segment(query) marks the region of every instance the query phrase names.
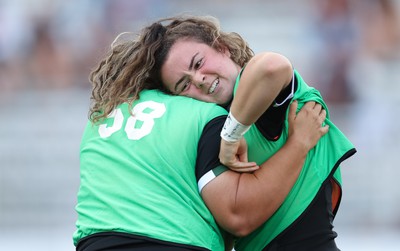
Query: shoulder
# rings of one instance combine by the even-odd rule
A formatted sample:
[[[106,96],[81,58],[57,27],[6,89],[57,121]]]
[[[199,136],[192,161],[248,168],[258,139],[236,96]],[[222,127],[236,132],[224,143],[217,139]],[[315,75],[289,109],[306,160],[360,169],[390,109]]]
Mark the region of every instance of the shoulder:
[[[192,114],[199,117],[208,118],[213,118],[217,116],[227,114],[227,111],[222,107],[214,103],[210,103],[199,101],[189,97],[179,96],[168,94],[158,90],[147,90],[142,92],[140,98],[142,100],[151,100],[157,102],[164,103],[169,110],[174,111],[180,114],[180,116],[191,116]]]
[[[288,77],[292,75],[292,67],[291,63],[288,58],[284,56],[281,54],[273,52],[263,52],[255,55],[249,62],[246,68],[249,67],[254,67],[260,74],[264,74],[270,76],[274,74],[278,74],[287,73]]]

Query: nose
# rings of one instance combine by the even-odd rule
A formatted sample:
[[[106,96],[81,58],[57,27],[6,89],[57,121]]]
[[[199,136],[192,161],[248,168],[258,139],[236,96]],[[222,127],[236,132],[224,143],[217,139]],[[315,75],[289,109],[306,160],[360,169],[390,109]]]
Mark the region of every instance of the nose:
[[[192,80],[196,87],[200,89],[201,88],[204,86],[205,82],[205,75],[203,75],[197,72],[193,77],[193,79]]]

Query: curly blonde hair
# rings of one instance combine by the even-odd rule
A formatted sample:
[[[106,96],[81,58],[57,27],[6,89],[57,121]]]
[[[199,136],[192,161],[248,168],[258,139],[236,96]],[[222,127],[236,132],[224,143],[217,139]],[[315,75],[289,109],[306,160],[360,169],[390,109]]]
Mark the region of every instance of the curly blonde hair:
[[[206,44],[219,51],[226,48],[230,51],[231,58],[235,63],[242,67],[247,63],[254,54],[244,39],[238,34],[234,32],[227,33],[222,31],[216,18],[209,16],[193,16],[181,15],[162,19],[142,29],[136,38],[121,42],[116,39],[106,57],[100,62],[95,70],[90,73],[90,81],[93,87],[91,96],[92,106],[89,112],[89,117],[94,123],[107,117],[119,104],[127,102],[131,108],[134,101],[138,99],[141,91],[145,89],[159,89],[168,93],[168,91],[163,85],[161,79],[161,69],[166,59],[171,48],[178,40],[187,39]]]

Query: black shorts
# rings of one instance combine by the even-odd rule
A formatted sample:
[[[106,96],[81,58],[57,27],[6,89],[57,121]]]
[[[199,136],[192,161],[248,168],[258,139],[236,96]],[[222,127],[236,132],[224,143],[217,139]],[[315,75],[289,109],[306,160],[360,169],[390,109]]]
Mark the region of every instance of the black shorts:
[[[328,181],[323,186],[310,206],[303,215],[300,216],[296,222],[278,236],[268,245],[262,251],[338,251],[335,241],[337,234],[333,229],[333,222],[334,216],[332,208],[332,184]]]
[[[105,232],[92,235],[84,238],[80,240],[76,248],[76,251],[144,251],[209,251],[208,249],[186,245],[167,242],[162,241],[154,239],[127,234],[123,233],[109,232]]]

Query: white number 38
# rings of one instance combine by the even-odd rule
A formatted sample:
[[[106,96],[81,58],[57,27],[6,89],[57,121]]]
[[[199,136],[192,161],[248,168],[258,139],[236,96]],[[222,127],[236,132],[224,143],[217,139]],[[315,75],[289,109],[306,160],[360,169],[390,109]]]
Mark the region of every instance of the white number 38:
[[[164,104],[151,101],[145,101],[134,106],[132,110],[133,116],[128,117],[125,127],[125,132],[128,138],[132,140],[138,140],[147,135],[151,133],[154,125],[154,119],[161,117],[165,113],[166,109]],[[113,111],[107,118],[114,118],[114,122],[111,126],[107,126],[107,124],[101,124],[98,131],[101,137],[104,138],[110,137],[112,134],[118,131],[122,128],[124,120],[123,114],[120,108]],[[143,123],[139,126],[138,121]]]

